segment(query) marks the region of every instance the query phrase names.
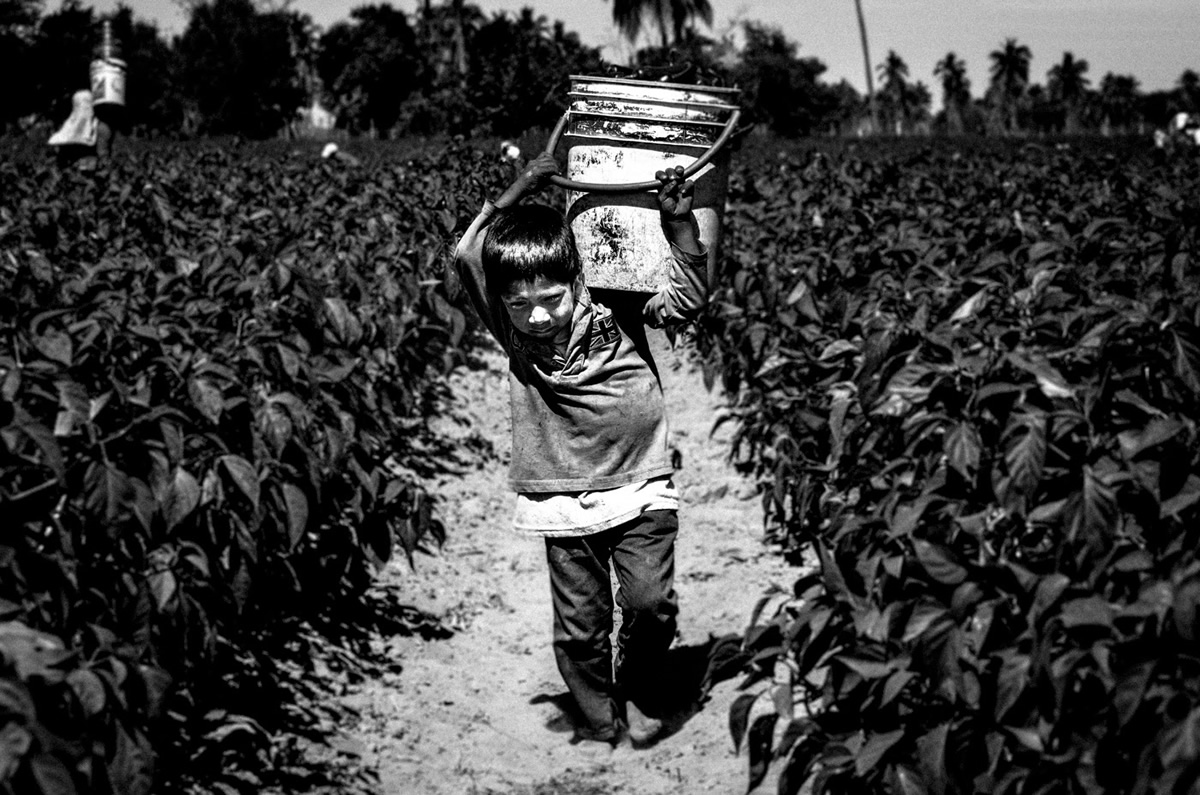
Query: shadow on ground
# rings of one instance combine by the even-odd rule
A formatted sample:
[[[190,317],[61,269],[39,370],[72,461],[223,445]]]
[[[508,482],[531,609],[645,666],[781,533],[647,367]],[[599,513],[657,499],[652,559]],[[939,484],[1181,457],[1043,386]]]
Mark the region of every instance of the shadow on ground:
[[[731,634],[720,637],[711,637],[704,643],[672,648],[668,653],[669,685],[665,700],[664,729],[654,740],[640,747],[650,747],[678,733],[707,703],[712,687],[739,674],[750,655],[742,649],[742,637]],[[547,721],[546,728],[556,732],[572,732],[584,725],[584,721],[569,692],[541,693],[531,699],[530,704],[552,703],[559,711]]]

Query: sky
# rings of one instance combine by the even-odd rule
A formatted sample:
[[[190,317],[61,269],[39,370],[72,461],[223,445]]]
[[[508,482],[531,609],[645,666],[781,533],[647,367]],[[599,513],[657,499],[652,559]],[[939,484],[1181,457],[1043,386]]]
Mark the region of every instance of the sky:
[[[863,0],[872,63],[878,66],[892,49],[909,65],[909,80],[925,82],[939,100],[941,94],[932,68],[951,50],[966,62],[973,96],[981,96],[988,81],[989,53],[1002,47],[1006,38],[1015,38],[1032,51],[1030,75],[1033,82],[1046,83],[1046,73],[1068,51],[1090,65],[1086,76],[1096,88],[1106,73],[1133,74],[1144,92],[1174,88],[1185,68],[1200,71],[1200,0]],[[701,26],[701,32],[716,37],[736,27],[740,21],[757,21],[779,29],[798,46],[798,55],[816,57],[829,67],[823,78],[829,83],[845,79],[861,92],[866,88],[861,47],[853,0],[710,0],[715,15],[711,31]],[[585,44],[604,48],[605,58],[618,63],[627,62],[631,48],[618,34],[611,20],[611,0],[469,0],[489,14],[504,11],[515,13],[525,6],[579,34]],[[164,34],[180,33],[186,25],[185,0],[125,0],[137,17],[155,22]],[[292,0],[290,9],[310,15],[322,29],[348,17],[350,8],[365,4],[363,0]],[[418,9],[421,0],[392,0],[392,6],[409,13]],[[94,0],[93,6],[99,14],[113,10],[118,0]],[[46,8],[54,9],[54,0],[47,0]]]

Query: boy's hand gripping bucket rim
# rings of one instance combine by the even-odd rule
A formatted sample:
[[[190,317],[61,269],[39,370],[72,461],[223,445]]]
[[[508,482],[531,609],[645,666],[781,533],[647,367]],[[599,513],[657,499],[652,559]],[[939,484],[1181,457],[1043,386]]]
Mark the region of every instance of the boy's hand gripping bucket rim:
[[[639,192],[658,189],[661,184],[656,180],[634,183],[610,184],[577,182],[561,176],[554,175],[549,178],[552,184],[575,192],[604,193],[616,193]],[[709,148],[693,163],[685,168],[683,179],[689,179],[707,165],[720,151],[733,135],[740,117],[740,109],[733,109],[721,133]],[[567,110],[560,119],[551,134],[545,150],[547,154],[553,155],[567,126],[572,111]]]

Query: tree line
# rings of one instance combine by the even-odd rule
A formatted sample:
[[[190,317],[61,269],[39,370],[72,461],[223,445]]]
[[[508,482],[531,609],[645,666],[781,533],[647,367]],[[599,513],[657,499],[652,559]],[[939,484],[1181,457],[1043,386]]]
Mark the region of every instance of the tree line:
[[[806,54],[778,28],[748,20],[718,35],[711,34],[712,10],[708,0],[613,0],[613,22],[632,41],[645,32],[654,43],[637,51],[629,65],[606,64],[599,49],[585,45],[576,33],[530,9],[489,15],[464,0],[426,0],[410,14],[385,3],[361,5],[324,31],[284,0],[186,0],[188,17],[184,32],[169,38],[122,4],[110,18],[129,70],[126,125],[136,135],[237,135],[264,139],[294,129],[301,110],[318,104],[334,115],[337,127],[352,135],[389,136],[433,133],[516,135],[531,127],[550,126],[563,111],[570,74],[623,74],[631,70],[688,64],[697,79],[742,87],[745,118],[781,135],[944,132],[953,134],[1142,133],[1180,111],[1200,111],[1200,76],[1188,69],[1170,91],[1143,92],[1135,76],[1107,73],[1093,86],[1087,61],[1066,52],[1040,85],[1030,80],[1030,49],[1011,38],[990,54],[989,78],[982,96],[973,97],[964,59],[950,51],[930,75],[941,87],[942,109],[933,113],[933,92],[892,49],[872,72],[861,13],[868,90],[865,97],[846,81],[826,82],[824,62]],[[7,75],[6,100],[0,104],[0,131],[59,122],[69,114],[71,93],[85,86],[100,17],[80,0],[65,0],[56,11],[46,12],[43,0],[0,0],[0,74]]]

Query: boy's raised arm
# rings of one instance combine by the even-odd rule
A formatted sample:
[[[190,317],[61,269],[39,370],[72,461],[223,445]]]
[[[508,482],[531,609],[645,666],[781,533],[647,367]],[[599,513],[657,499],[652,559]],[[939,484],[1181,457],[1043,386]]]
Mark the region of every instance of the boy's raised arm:
[[[488,295],[482,257],[483,243],[489,227],[497,212],[518,203],[525,197],[535,195],[547,184],[550,175],[559,173],[559,167],[550,154],[542,153],[524,166],[510,185],[495,201],[485,201],[484,206],[457,244],[454,261],[454,265],[469,300],[491,333],[499,339],[502,326],[503,311]]]
[[[694,319],[706,304],[710,287],[708,280],[708,251],[700,239],[695,218],[692,212],[694,184],[683,177],[684,168],[677,166],[673,169],[657,172],[656,177],[660,183],[658,198],[662,226],[673,256],[667,284],[647,301],[643,313],[646,324],[656,328],[671,323],[687,322]]]

